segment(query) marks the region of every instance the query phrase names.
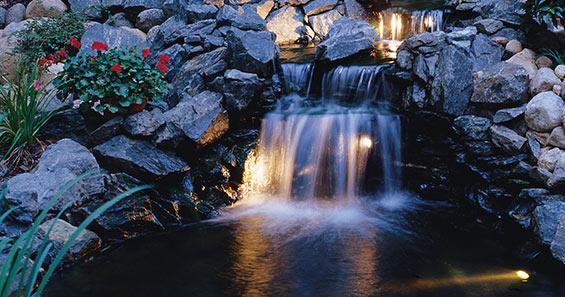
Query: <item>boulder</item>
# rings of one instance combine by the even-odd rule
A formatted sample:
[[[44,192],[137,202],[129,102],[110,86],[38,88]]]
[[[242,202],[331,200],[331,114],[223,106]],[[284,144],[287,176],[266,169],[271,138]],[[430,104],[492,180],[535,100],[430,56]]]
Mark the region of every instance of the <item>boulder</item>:
[[[475,72],[487,69],[501,61],[503,56],[504,51],[503,47],[491,41],[487,36],[483,34],[478,34],[475,38],[472,43],[471,47],[471,51],[474,57],[473,71]]]
[[[28,5],[26,11],[26,18],[43,17],[47,17],[58,16],[62,14],[68,10],[67,6],[63,1],[59,0],[32,0]]]
[[[98,145],[107,141],[119,134],[123,131],[123,127],[124,119],[122,116],[118,116],[106,122],[102,125],[93,131],[90,136],[90,142],[94,145]]]
[[[264,0],[259,3],[253,6],[258,15],[262,18],[265,19],[268,17],[271,11],[275,5],[275,2],[272,0]]]
[[[468,54],[457,48],[450,45],[441,50],[432,83],[431,96],[431,104],[439,111],[451,115],[458,116],[463,114],[468,105],[473,89],[472,73],[473,65],[473,61],[469,58]]]
[[[142,11],[137,17],[136,22],[136,27],[145,32],[148,32],[153,26],[159,25],[165,21],[165,15],[162,9],[158,9],[154,8],[155,9],[150,9]]]
[[[309,21],[314,32],[319,36],[323,38],[327,35],[335,21],[339,19],[343,16],[342,12],[336,8],[336,9],[320,14],[309,17]]]
[[[526,138],[519,135],[514,131],[504,126],[498,125],[494,125],[489,128],[491,139],[495,146],[510,154],[516,154],[520,152],[526,141]]]
[[[495,43],[505,47],[506,46],[508,42],[508,38],[501,36],[496,36],[492,38],[491,37],[491,41],[493,41]]]
[[[203,88],[203,79],[207,79],[210,80],[222,73],[227,67],[227,62],[226,62],[228,51],[226,47],[221,47],[212,51],[195,57],[187,61],[181,68],[174,79],[173,83],[177,90],[182,91],[188,86],[200,86],[196,88],[199,90]]]
[[[337,5],[338,1],[339,0],[313,0],[303,6],[303,9],[306,15],[309,16],[322,13],[332,9]]]
[[[225,95],[225,106],[228,111],[242,111],[246,110],[250,103],[257,98],[260,92],[261,88],[260,80],[256,74],[246,73],[235,69],[227,70],[223,78],[216,82],[216,90]]]
[[[13,51],[18,41],[17,36],[13,35],[25,29],[24,22],[17,23],[10,23],[4,30],[0,30],[0,76],[10,80],[16,78],[16,74],[19,55],[13,55]]]
[[[203,147],[214,142],[224,135],[229,127],[229,122],[227,113],[222,106],[223,97],[221,94],[205,91],[193,97],[186,94],[180,103],[172,109],[165,113],[168,129],[172,129],[172,132],[177,132],[169,137],[176,137],[175,134],[180,134],[197,144],[198,147]]]
[[[552,255],[557,259],[561,261],[565,264],[565,216],[563,215],[562,215],[559,221],[559,223],[556,231],[554,237],[553,241],[550,248]]]
[[[124,10],[133,20],[141,12],[148,9],[155,9],[153,8],[159,9],[163,8],[163,0],[122,0]],[[102,0],[105,1],[107,0]]]
[[[558,65],[554,70],[555,75],[560,79],[562,80],[565,79],[565,65]]]
[[[528,102],[526,107],[525,118],[527,124],[530,129],[540,132],[547,132],[551,131],[556,127],[561,125],[561,115],[565,105],[560,97],[551,92],[543,92],[538,94]]]
[[[57,139],[67,138],[86,146],[89,142],[89,133],[83,113],[76,109],[66,109],[57,113],[41,128],[40,132],[42,137]]]
[[[483,75],[474,81],[474,89],[471,98],[471,102],[489,105],[519,105],[525,103],[529,82],[529,76],[525,69],[519,65],[502,62],[493,66],[484,72]]]
[[[6,18],[7,10],[5,8],[1,7],[0,8],[0,29],[3,29],[5,27],[6,23]]]
[[[464,115],[466,116],[461,116],[454,119],[453,125],[456,132],[464,140],[484,140],[488,139],[489,132],[488,134],[489,129],[493,124],[491,120],[486,118],[470,115]]]
[[[335,22],[330,29],[324,42],[320,43],[317,47],[316,58],[319,60],[324,60],[335,61],[350,57],[364,51],[373,49],[374,48],[379,37],[378,36],[373,28],[366,21],[357,21],[344,17],[342,17]]]
[[[558,227],[559,222],[562,216],[565,212],[565,202],[557,201],[550,201],[542,204],[536,207],[534,211],[534,228],[540,240],[544,244],[549,245],[552,243]]]
[[[497,124],[508,122],[517,118],[525,113],[526,109],[526,105],[521,105],[523,106],[513,108],[501,109],[496,112],[493,119],[493,122]]]
[[[548,143],[550,145],[561,148],[565,148],[565,130],[562,126],[558,126],[552,130]]]
[[[549,58],[546,56],[541,56],[535,60],[535,63],[538,68],[538,69],[543,68],[551,68],[553,64],[553,61]]]
[[[537,67],[535,63],[535,59],[536,53],[529,49],[525,49],[513,55],[510,59],[509,58],[506,62],[523,66],[525,68],[529,75],[530,79],[534,79],[537,73],[538,68]]]
[[[104,24],[96,24],[85,32],[81,39],[82,46],[80,50],[81,52],[85,52],[89,54],[95,54],[97,51],[92,50],[91,47],[94,41],[105,42],[109,48],[115,48],[121,46],[131,47],[134,46],[139,50],[149,48],[149,44],[144,37],[131,31],[127,30],[124,28],[117,28]]]
[[[170,152],[166,152],[156,148],[149,142],[142,140],[134,140],[124,135],[120,135],[113,138],[108,141],[93,148],[93,151],[102,163],[109,168],[119,169],[131,175],[151,181],[174,174],[177,174],[188,170],[189,166],[181,159]]]
[[[548,188],[554,191],[556,191],[562,189],[565,185],[565,160],[559,160],[556,164],[555,168],[552,175],[551,176],[547,182],[547,184]]]
[[[549,149],[547,148],[541,150],[540,156],[538,160],[538,167],[545,169],[551,172],[553,172],[557,163],[565,160],[565,152],[564,152],[558,148]]]
[[[154,109],[151,111],[144,110],[138,113],[132,115],[126,118],[124,125],[125,130],[132,136],[150,136],[154,134],[165,122],[163,114],[160,109]]]
[[[345,0],[344,2],[346,14],[347,17],[356,20],[366,20],[367,18],[368,17],[364,7],[358,2],[355,0]]]
[[[53,244],[53,246],[49,252],[46,263],[51,263],[62,248],[67,243],[78,228],[60,219],[52,219],[40,224],[38,231],[38,237],[41,241],[47,236],[49,243]],[[78,237],[74,240],[66,255],[66,260],[74,261],[82,258],[94,252],[102,246],[102,241],[98,235],[87,229],[85,229],[79,233]]]
[[[16,3],[18,4],[15,4],[7,10],[5,22],[6,26],[12,23],[18,23],[24,20],[26,13],[26,9],[25,5],[21,3]]]
[[[484,19],[493,19],[514,25],[519,25],[522,18],[523,11],[522,8],[523,4],[521,1],[511,0],[483,0],[479,1],[465,1],[456,7],[457,10],[463,9],[467,5],[475,13],[479,14]]]
[[[243,9],[239,11],[236,17],[231,21],[231,25],[237,28],[244,30],[255,30],[260,31],[265,29],[266,23],[264,19],[260,17],[256,10],[254,10],[251,8],[246,8],[248,9]]]
[[[229,60],[232,67],[238,70],[251,73],[255,73],[262,77],[269,77],[276,72],[278,56],[279,56],[278,48],[276,47],[272,33],[264,31],[259,32],[251,31],[244,31],[234,28],[227,31],[227,37],[228,47],[230,51]]]
[[[534,96],[540,93],[548,91],[552,91],[554,85],[561,85],[561,80],[557,77],[552,69],[548,68],[542,68],[537,71],[536,75],[530,84],[530,92],[532,96]]]
[[[187,21],[190,23],[194,23],[202,20],[215,18],[218,12],[218,8],[214,5],[208,4],[188,4],[184,9],[186,12]]]
[[[483,33],[489,35],[491,35],[497,32],[503,28],[504,28],[504,26],[502,22],[498,20],[490,19],[483,19],[478,21],[474,24],[477,28],[478,32]]]
[[[285,6],[275,11],[267,18],[266,30],[273,32],[276,36],[276,43],[281,44],[294,43],[302,37],[307,32],[303,22],[305,16],[300,8],[289,6]]]
[[[109,17],[105,24],[110,26],[117,27],[126,27],[131,28],[135,26],[128,20],[128,19],[125,13],[118,13]]]
[[[9,205],[20,206],[15,213],[16,221],[27,224],[32,223],[35,217],[57,194],[64,186],[86,172],[96,172],[86,177],[81,179],[62,194],[54,205],[52,210],[57,211],[69,206],[74,203],[82,203],[87,199],[105,192],[104,181],[99,171],[99,166],[94,157],[87,148],[74,141],[67,139],[63,139],[48,147],[41,157],[38,164],[32,173],[22,173],[10,179],[7,184],[8,189],[5,198]]]
[[[512,53],[518,53],[522,51],[523,49],[522,44],[517,40],[510,40],[506,45],[505,50]]]

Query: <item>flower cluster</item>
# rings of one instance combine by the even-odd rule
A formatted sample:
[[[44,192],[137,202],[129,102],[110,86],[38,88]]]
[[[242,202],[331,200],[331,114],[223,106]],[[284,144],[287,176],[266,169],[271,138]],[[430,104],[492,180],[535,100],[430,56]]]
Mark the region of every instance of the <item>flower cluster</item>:
[[[147,48],[139,51],[134,48],[109,48],[108,44],[98,41],[94,41],[90,48],[97,52],[93,55],[82,52],[77,56],[67,59],[64,69],[58,76],[54,83],[58,90],[58,95],[62,97],[73,94],[83,102],[83,108],[93,108],[102,113],[109,112],[113,113],[126,112],[130,106],[150,100],[161,101],[168,91],[169,86],[162,75],[168,70],[167,63],[171,61],[168,55],[160,55],[156,67],[150,67],[147,57],[152,54]],[[69,42],[76,43],[76,39]]]
[[[47,57],[41,58],[38,63],[38,65],[40,68],[52,66],[54,64],[61,62],[69,57],[69,55],[64,47],[57,52]],[[73,35],[71,36],[68,43],[69,44],[76,49],[80,49],[81,45],[80,41],[76,40]]]

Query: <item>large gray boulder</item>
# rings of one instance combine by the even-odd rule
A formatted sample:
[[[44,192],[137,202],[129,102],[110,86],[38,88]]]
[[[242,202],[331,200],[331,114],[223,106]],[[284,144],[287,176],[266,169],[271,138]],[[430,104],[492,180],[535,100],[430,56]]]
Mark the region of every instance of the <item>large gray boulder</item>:
[[[457,116],[463,114],[468,105],[473,89],[472,76],[473,62],[466,53],[454,46],[446,46],[440,53],[431,90],[431,103],[438,110],[447,114]]]
[[[203,147],[214,142],[223,136],[229,127],[229,121],[227,113],[222,106],[223,96],[217,93],[206,91],[193,97],[186,94],[180,103],[172,109],[165,113],[167,125],[161,133],[160,138],[157,142],[165,142],[171,138],[183,136],[189,139],[199,147]]]
[[[282,44],[293,43],[299,39],[307,32],[303,22],[305,17],[304,14],[300,8],[289,6],[285,6],[271,13],[267,19],[266,29],[276,35],[276,44]]]
[[[26,8],[24,4],[20,3],[17,3],[11,7],[7,10],[5,22],[6,26],[12,23],[18,23],[24,20],[26,12]]]
[[[551,250],[553,256],[557,259],[561,261],[565,264],[565,215],[562,215],[559,221],[559,223],[556,231],[554,237],[550,250]]]
[[[156,108],[151,111],[144,110],[138,113],[132,115],[125,119],[124,127],[127,132],[133,136],[151,136],[165,123],[165,119],[163,113],[158,109]]]
[[[190,4],[184,7],[185,12],[186,10],[187,22],[192,23],[197,22],[201,20],[215,18],[219,9],[215,5],[207,4]]]
[[[170,152],[166,152],[156,148],[149,142],[142,140],[135,140],[124,135],[120,135],[113,138],[108,141],[93,148],[93,151],[106,167],[111,168],[119,169],[136,177],[152,181],[173,174],[177,174],[189,170],[189,166],[181,159]]]
[[[345,17],[343,17],[334,22],[328,33],[324,42],[320,43],[317,47],[317,51],[316,56],[318,60],[335,61],[350,57],[364,51],[366,51],[374,48],[379,38],[374,29],[365,21],[358,21]]]
[[[565,202],[559,201],[548,201],[536,207],[534,214],[534,228],[539,238],[542,243],[548,245],[552,244],[555,235],[558,227],[559,222],[563,214],[565,214]]]
[[[494,145],[500,149],[510,154],[518,154],[526,142],[526,138],[519,135],[511,129],[504,126],[498,125],[493,125],[490,129],[491,139]]]
[[[526,107],[525,118],[527,124],[530,129],[540,132],[549,132],[561,124],[561,115],[565,105],[560,97],[550,91],[546,92],[543,92],[537,95],[529,101]]]
[[[242,111],[246,110],[250,103],[258,97],[261,89],[261,84],[260,80],[256,74],[242,72],[235,69],[231,69],[226,71],[225,75],[223,77],[219,78],[213,82],[215,90],[223,94],[225,98],[225,106],[228,111]]]
[[[150,44],[146,41],[146,36],[140,31],[138,31],[144,35],[137,34],[133,31],[114,27],[104,24],[96,24],[85,32],[81,39],[82,46],[80,50],[81,52],[85,52],[89,54],[95,54],[97,51],[92,50],[91,47],[94,41],[105,42],[109,48],[116,48],[121,46],[130,47],[134,46],[140,50],[149,48]]]
[[[165,15],[162,9],[153,8],[153,9],[144,10],[137,16],[136,23],[137,28],[145,32],[147,32],[153,27],[162,23],[166,20]]]
[[[228,49],[223,46],[212,51],[195,57],[187,61],[181,68],[174,79],[173,84],[179,97],[182,97],[181,92],[187,92],[193,96],[205,90],[204,80],[211,80],[222,73],[227,67]]]
[[[341,6],[337,8],[327,12],[321,14],[315,15],[309,17],[309,21],[315,33],[322,38],[326,36],[330,30],[335,21],[339,19],[343,16],[343,7]]]
[[[453,126],[457,134],[465,140],[488,140],[488,132],[493,123],[490,119],[485,118],[471,115],[464,115],[466,116],[461,116],[454,119]]]
[[[512,24],[519,25],[523,14],[522,3],[521,1],[511,0],[482,0],[480,1],[463,1],[457,2],[456,10],[461,11],[471,11],[480,15],[484,19],[493,19]]]
[[[473,94],[471,98],[471,102],[489,105],[520,105],[525,103],[529,84],[529,76],[527,72],[523,67],[519,65],[502,62],[494,65],[490,69],[485,71],[481,76],[474,81],[474,87]]]
[[[279,53],[274,41],[274,37],[272,33],[265,31],[258,32],[254,31],[244,31],[234,28],[227,31],[227,41],[230,54],[229,59],[232,67],[241,71],[258,74],[261,77],[270,77],[276,72]]]
[[[486,69],[495,64],[499,63],[502,59],[504,51],[503,47],[491,41],[492,39],[483,34],[478,34],[475,38],[472,43],[471,47],[471,51],[474,57],[474,61],[473,70],[474,72]]]
[[[22,206],[15,211],[15,219],[19,222],[28,224],[32,222],[35,217],[58,193],[64,186],[83,174],[89,172],[95,173],[79,180],[59,197],[52,209],[57,211],[69,206],[74,203],[81,203],[90,197],[100,194],[105,191],[104,180],[98,171],[100,168],[94,157],[87,148],[74,141],[67,139],[63,139],[48,147],[41,157],[37,166],[32,173],[22,173],[10,179],[7,184],[8,190],[5,197],[7,202],[13,206]]]

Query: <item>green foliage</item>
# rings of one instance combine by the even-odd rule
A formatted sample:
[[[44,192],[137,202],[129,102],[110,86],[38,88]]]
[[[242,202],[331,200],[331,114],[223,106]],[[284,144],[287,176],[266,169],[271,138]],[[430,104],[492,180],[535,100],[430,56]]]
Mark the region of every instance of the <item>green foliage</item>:
[[[98,49],[97,56],[90,56],[86,54],[80,54],[67,60],[64,69],[53,83],[59,89],[58,94],[64,97],[70,94],[83,101],[83,108],[94,108],[101,113],[108,111],[112,113],[126,112],[128,107],[134,104],[140,104],[145,100],[161,101],[168,91],[169,85],[163,78],[163,68],[167,66],[163,64],[159,67],[151,67],[141,53],[134,48],[107,49],[106,45],[95,41],[93,48],[97,44],[106,48]]]
[[[526,13],[523,21],[523,25],[527,26],[533,22],[538,24],[542,24],[545,22],[551,22],[557,27],[557,19],[564,19],[565,11],[565,0],[527,0],[524,7]]]
[[[546,56],[550,58],[554,63],[554,65],[556,65],[565,64],[565,52],[560,52],[557,50],[547,49],[543,49],[543,52],[535,58],[538,58],[542,56]]]
[[[54,116],[56,110],[45,112],[51,102],[53,97],[53,92],[48,91],[40,80],[41,74],[41,70],[35,62],[33,68],[28,67],[23,63],[19,63],[18,68],[17,75],[15,80],[5,80],[6,86],[0,85],[0,111],[2,115],[0,118],[0,144],[4,145],[8,145],[9,149],[4,157],[5,158],[13,151],[33,143],[36,139],[40,129]]]
[[[11,245],[4,263],[0,265],[0,297],[21,296],[25,297],[40,296],[44,290],[50,278],[69,250],[82,231],[97,217],[124,198],[136,192],[150,188],[150,186],[142,186],[131,189],[118,195],[98,208],[79,225],[76,230],[58,252],[39,283],[40,275],[40,270],[46,259],[53,245],[49,240],[49,234],[54,226],[55,220],[39,244],[39,248],[36,252],[34,241],[37,240],[39,226],[43,223],[50,210],[62,194],[80,180],[94,172],[89,172],[78,177],[63,187],[47,205],[37,218],[29,230],[24,233],[17,239],[6,238],[0,241],[0,252]],[[10,215],[17,207],[7,211],[0,216],[0,223]],[[64,208],[54,217],[57,219],[62,215],[65,210]],[[4,197],[6,190],[1,195],[0,200]],[[14,290],[15,294],[9,294]]]
[[[24,61],[30,63],[54,54],[63,48],[73,57],[79,50],[74,48],[69,44],[70,37],[80,38],[85,31],[84,24],[87,19],[83,16],[73,12],[69,12],[56,17],[40,18],[35,18],[25,25],[25,29],[17,33],[18,42],[14,50],[15,54],[21,54]]]

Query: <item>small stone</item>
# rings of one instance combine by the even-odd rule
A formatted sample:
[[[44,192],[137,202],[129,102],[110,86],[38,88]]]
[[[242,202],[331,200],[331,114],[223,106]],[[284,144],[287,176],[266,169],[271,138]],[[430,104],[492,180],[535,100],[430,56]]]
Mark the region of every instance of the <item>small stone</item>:
[[[565,129],[561,126],[557,126],[559,127],[554,128],[550,135],[550,137],[548,143],[553,146],[561,148],[565,148]]]
[[[548,185],[549,189],[554,191],[563,188],[564,185],[565,187],[565,160],[560,160],[556,165],[552,175],[547,182],[547,187]]]
[[[548,91],[552,91],[554,85],[561,85],[561,80],[557,77],[552,69],[548,68],[542,68],[538,70],[538,71],[535,77],[530,84],[530,92],[533,97],[540,93]]]
[[[488,137],[488,130],[492,125],[492,121],[486,118],[470,115],[461,116],[454,119],[453,126],[457,134],[465,140],[486,140]]]
[[[538,58],[537,58],[535,62],[536,66],[539,68],[551,68],[551,67],[553,63],[551,59],[550,59],[546,56],[542,56]]]
[[[124,127],[127,132],[134,136],[150,136],[154,134],[165,122],[163,114],[160,109],[154,109],[151,111],[144,110],[138,113],[134,114],[130,116],[125,120]]]
[[[529,74],[529,78],[532,79],[536,76],[538,69],[538,68],[535,63],[535,59],[536,53],[529,49],[525,49],[514,55],[509,59],[505,62],[523,66]]]
[[[518,53],[523,50],[522,45],[518,40],[517,40],[510,40],[506,45],[505,50],[514,53]]]
[[[337,5],[338,1],[339,0],[313,0],[305,5],[303,8],[305,12],[306,15],[309,16],[321,13],[332,9]]]
[[[562,92],[563,92],[562,87],[562,85],[554,85],[552,90],[557,96],[561,96]]]
[[[559,65],[555,68],[554,72],[557,77],[562,80],[565,79],[565,65]]]
[[[48,241],[53,245],[52,249],[49,251],[48,262],[52,261],[63,246],[63,245],[67,243],[78,228],[60,219],[52,219],[43,223],[39,226],[38,233],[40,239],[46,236],[48,237]],[[79,259],[95,251],[102,246],[102,240],[92,231],[85,229],[79,233],[78,237],[74,240],[67,253],[67,257],[71,257],[72,260]]]
[[[542,146],[547,146],[549,140],[550,134],[550,133],[539,132],[532,130],[528,130],[526,134],[527,137],[531,137],[537,141]]]
[[[165,15],[162,9],[150,9],[142,11],[137,17],[136,22],[137,29],[138,28],[144,32],[148,32],[153,26],[159,25],[165,21]]]
[[[494,37],[490,40],[502,46],[506,46],[508,42],[508,38],[501,36],[498,36]]]
[[[502,109],[497,111],[493,119],[493,122],[497,124],[507,122],[517,118],[525,113],[526,109],[526,105],[525,105],[518,107],[514,108]]]
[[[534,137],[527,135],[527,150],[530,155],[535,162],[537,163],[538,160],[540,155],[540,151],[541,149],[540,144]]]
[[[493,34],[505,27],[504,26],[502,22],[498,20],[490,19],[482,19],[474,24],[479,32],[482,33],[489,35]]]
[[[539,160],[538,161],[538,167],[543,168],[551,172],[553,172],[558,161],[563,160],[564,156],[564,152],[558,148],[554,148],[552,149],[542,149]]]
[[[125,13],[117,13],[117,14],[110,16],[106,22],[104,23],[110,26],[117,27],[126,27],[131,28],[135,26],[127,19],[127,17]]]

